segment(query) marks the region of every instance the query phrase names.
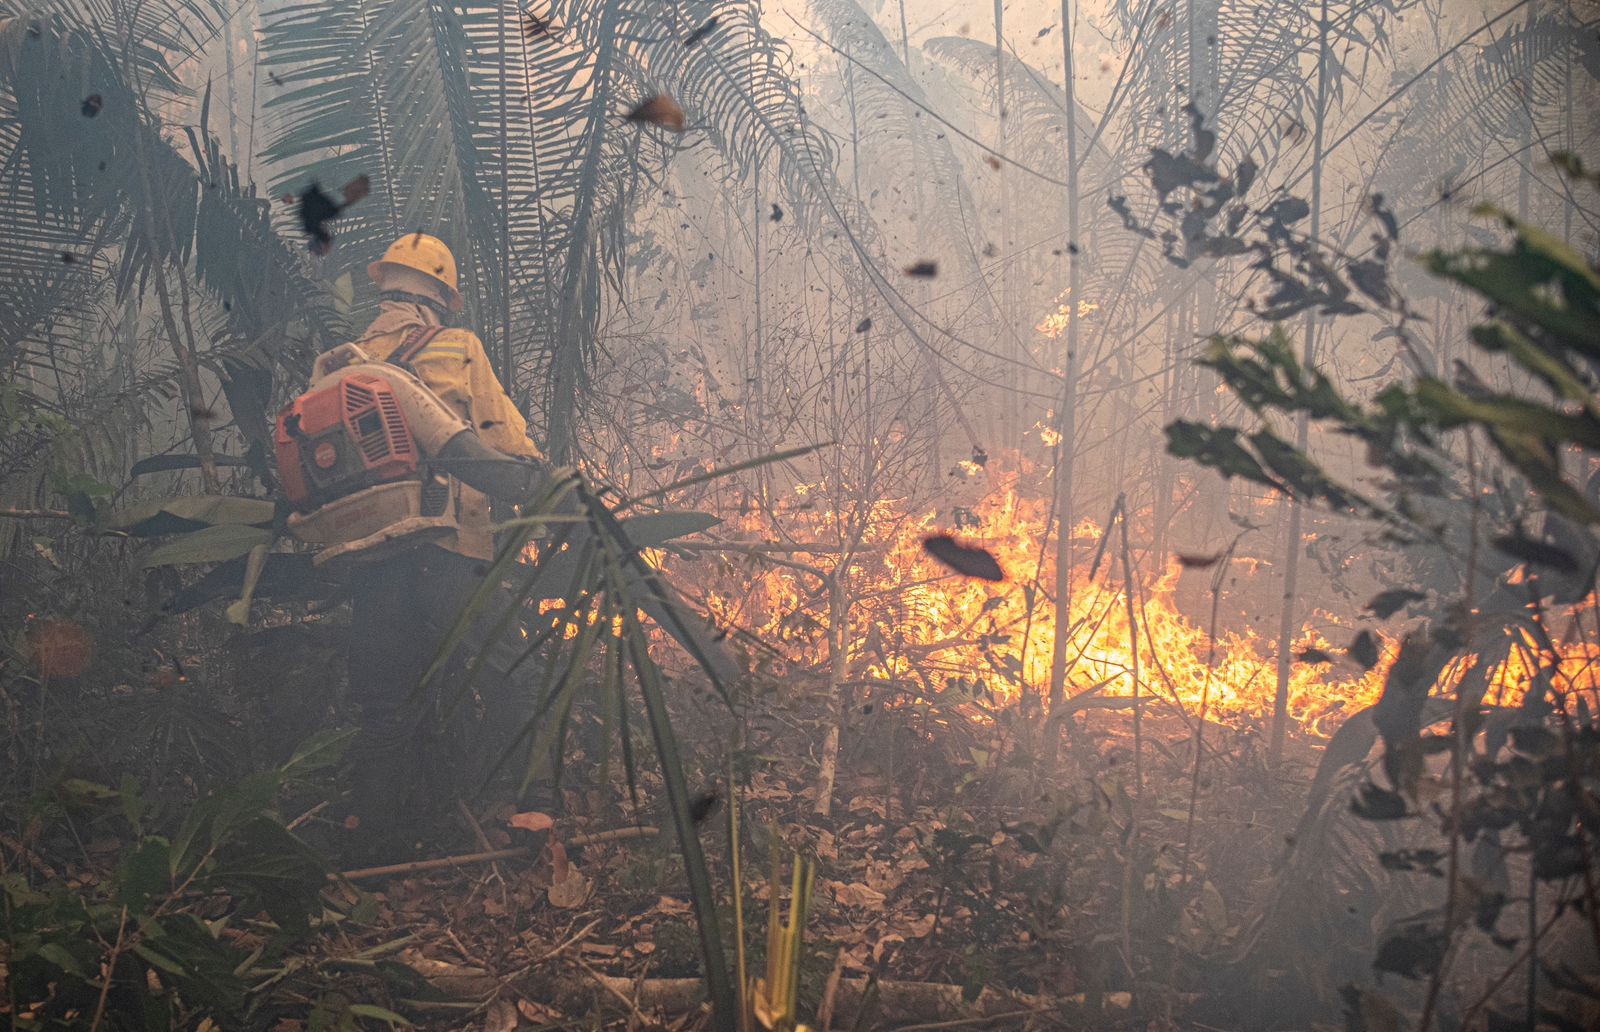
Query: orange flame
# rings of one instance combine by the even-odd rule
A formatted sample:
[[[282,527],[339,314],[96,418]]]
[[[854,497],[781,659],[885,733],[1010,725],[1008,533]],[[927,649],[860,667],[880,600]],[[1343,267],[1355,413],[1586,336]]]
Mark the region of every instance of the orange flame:
[[[925,554],[920,544],[926,535],[953,529],[934,512],[911,514],[884,500],[837,514],[818,504],[781,513],[786,530],[820,547],[812,572],[793,564],[759,569],[745,590],[712,591],[705,601],[717,623],[741,626],[780,649],[787,672],[829,668],[828,633],[835,620],[844,620],[851,678],[953,699],[999,705],[1048,695],[1056,636],[1065,635],[1065,696],[1122,698],[1133,694],[1134,643],[1120,567],[1104,560],[1092,578],[1089,566],[1103,529],[1086,519],[1073,527],[1075,562],[1062,615],[1056,608],[1057,574],[1047,536],[1049,502],[1024,498],[1008,486],[994,491],[971,510],[956,510],[957,535],[992,552],[1009,577],[996,585],[954,575]],[[1171,563],[1154,575],[1134,573],[1140,694],[1194,715],[1205,698],[1206,717],[1232,724],[1256,723],[1272,712],[1277,682],[1275,648],[1249,632],[1223,631],[1215,641],[1174,602],[1179,565]],[[1327,734],[1340,715],[1375,702],[1398,645],[1385,641],[1378,666],[1364,673],[1352,663],[1291,665],[1287,710],[1302,729]],[[819,543],[838,539],[838,528],[865,525],[858,545],[846,556],[826,555]],[[745,517],[735,526],[765,540],[773,536],[757,517]],[[1308,628],[1294,648],[1330,648],[1329,643]],[[828,577],[842,577],[846,591],[830,593]],[[824,493],[810,488],[801,492],[811,503]]]

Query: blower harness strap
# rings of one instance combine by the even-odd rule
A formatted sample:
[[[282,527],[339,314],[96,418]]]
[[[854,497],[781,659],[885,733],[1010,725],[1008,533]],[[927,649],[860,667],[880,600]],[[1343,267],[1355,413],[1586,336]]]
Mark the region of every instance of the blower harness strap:
[[[423,326],[413,330],[387,360],[390,363],[412,372],[411,362],[446,328],[442,326]]]

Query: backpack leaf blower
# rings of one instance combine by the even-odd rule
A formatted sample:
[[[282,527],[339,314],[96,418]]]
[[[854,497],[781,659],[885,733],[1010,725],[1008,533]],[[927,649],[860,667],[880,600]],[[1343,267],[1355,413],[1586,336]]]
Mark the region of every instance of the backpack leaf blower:
[[[460,528],[460,490],[462,484],[499,499],[521,501],[530,495],[544,474],[539,464],[509,456],[486,445],[472,427],[410,372],[396,364],[372,361],[356,344],[343,344],[316,359],[310,388],[280,412],[274,437],[279,475],[291,509],[287,527],[298,540],[324,546],[314,560],[320,565],[340,559],[374,560],[394,551],[450,537]]]

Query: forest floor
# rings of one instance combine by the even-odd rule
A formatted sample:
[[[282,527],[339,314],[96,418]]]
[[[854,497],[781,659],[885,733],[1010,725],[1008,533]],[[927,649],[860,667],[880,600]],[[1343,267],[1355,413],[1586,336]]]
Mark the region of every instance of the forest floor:
[[[1072,717],[1051,750],[1035,706],[975,707],[969,698],[860,695],[838,712],[826,705],[826,679],[772,678],[747,685],[737,712],[681,681],[668,694],[723,926],[719,938],[734,963],[728,782],[737,781],[747,972],[764,971],[770,872],[776,855],[785,902],[793,857],[815,860],[815,891],[803,938],[798,1011],[817,1028],[997,1027],[1002,1028],[1279,1028],[1339,1025],[1341,984],[1371,979],[1374,939],[1388,917],[1422,909],[1394,892],[1410,878],[1381,868],[1370,822],[1351,820],[1347,791],[1370,773],[1358,763],[1318,811],[1308,790],[1327,742],[1294,732],[1283,763],[1269,767],[1261,729],[1205,722],[1200,767],[1195,766],[1196,717],[1153,699],[1139,725],[1115,699]],[[462,807],[405,862],[513,848],[515,855],[338,882],[325,889],[313,932],[292,934],[221,896],[175,893],[160,909],[195,916],[230,950],[219,979],[278,1031],[380,1026],[317,1021],[331,997],[387,1008],[426,1029],[709,1028],[701,994],[698,928],[654,753],[635,722],[632,792],[599,706],[588,701],[573,710],[560,794],[521,807],[523,829],[513,807]],[[136,827],[170,836],[200,802],[286,760],[313,733],[350,722],[326,686],[339,680],[338,628],[310,623],[199,637],[209,646],[151,655],[105,633],[95,668],[49,711],[63,760],[13,765],[13,799],[0,841],[0,874],[62,889],[71,912],[39,911],[40,927],[61,928],[94,1003],[93,973],[115,938]],[[273,808],[317,847],[339,840],[330,783],[308,779]],[[830,813],[816,812],[820,748],[834,719],[843,731]],[[61,796],[57,766],[95,790],[89,804]],[[71,931],[86,899],[102,901],[98,929]],[[116,786],[133,782],[144,801],[131,819]],[[12,706],[11,749],[35,739]],[[831,999],[831,1024],[816,1018]]]
[[[1315,743],[1294,741],[1291,760],[1270,774],[1255,749],[1256,736],[1211,724],[1190,825],[1193,755],[1188,722],[1175,716],[1148,716],[1141,728],[1138,881],[1129,914],[1121,909],[1135,750],[1129,714],[1100,711],[1078,726],[1062,745],[1054,773],[996,724],[987,747],[956,758],[930,740],[892,775],[882,767],[882,738],[847,738],[831,814],[816,814],[815,764],[800,756],[760,755],[740,797],[749,970],[763,968],[771,856],[783,852],[782,895],[787,897],[789,855],[816,858],[816,891],[806,930],[800,997],[804,1017],[830,998],[835,1028],[922,1027],[952,1020],[1001,1027],[1137,1027],[1227,1005],[1195,989],[1204,960],[1241,944],[1248,914],[1259,911],[1272,891],[1274,859],[1285,854],[1317,753]],[[530,844],[529,854],[443,870],[356,879],[377,905],[369,924],[336,937],[348,955],[399,960],[427,981],[432,999],[395,1000],[395,1008],[429,1027],[502,1029],[583,1021],[606,1012],[627,1027],[701,1028],[698,942],[687,888],[671,832],[627,821],[626,789],[565,789],[563,816],[536,837],[511,826],[509,806],[475,821],[473,852]],[[707,804],[701,833],[730,923],[727,808]],[[645,775],[639,786],[639,814],[655,813],[659,782]],[[610,831],[621,837],[552,851],[549,844]],[[866,1014],[858,1007],[868,978],[878,983]]]

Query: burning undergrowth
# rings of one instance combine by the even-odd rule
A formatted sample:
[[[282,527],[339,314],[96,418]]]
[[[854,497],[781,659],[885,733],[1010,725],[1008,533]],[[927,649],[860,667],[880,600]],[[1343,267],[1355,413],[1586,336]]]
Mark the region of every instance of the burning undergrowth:
[[[1066,705],[1120,708],[1134,695],[1135,633],[1139,657],[1139,694],[1165,706],[1239,727],[1258,724],[1271,713],[1276,685],[1275,649],[1248,628],[1219,630],[1214,645],[1203,624],[1177,602],[1178,559],[1148,556],[1134,564],[1132,621],[1120,567],[1101,555],[1104,528],[1087,519],[1073,525],[1075,565],[1065,585],[1065,621],[1056,613],[1061,584],[1046,528],[1053,519],[1049,501],[1019,492],[1016,477],[985,470],[991,489],[971,507],[914,510],[896,499],[828,505],[824,488],[801,485],[793,502],[764,515],[746,514],[724,524],[723,574],[700,598],[717,624],[733,629],[777,676],[830,675],[835,683],[878,698],[965,704],[975,714],[1030,698],[1046,705],[1056,636],[1066,635]],[[1396,646],[1384,640],[1370,669],[1347,658],[1319,632],[1307,626],[1295,646],[1297,655],[1327,655],[1328,662],[1295,662],[1289,680],[1289,711],[1299,726],[1316,735],[1328,735],[1344,715],[1376,702]],[[929,536],[946,534],[991,553],[1007,576],[997,583],[953,573],[923,547]]]
[[[1021,493],[1016,476],[985,469],[989,488],[969,507],[915,509],[895,499],[830,504],[825,487],[800,484],[788,504],[735,516],[719,528],[720,551],[708,545],[686,554],[696,565],[713,556],[719,573],[684,575],[714,623],[746,646],[757,668],[780,678],[815,677],[882,705],[932,703],[976,716],[1014,703],[1047,709],[1055,637],[1066,635],[1065,699],[1069,711],[1131,707],[1137,635],[1139,693],[1152,707],[1248,730],[1269,722],[1277,689],[1276,645],[1241,620],[1208,634],[1204,612],[1179,600],[1186,557],[1134,552],[1132,621],[1116,549],[1103,549],[1105,528],[1086,518],[1073,525],[1073,569],[1066,585],[1065,623],[1056,614],[1059,579],[1046,526],[1054,520],[1049,500]],[[1317,609],[1294,641],[1286,709],[1295,726],[1316,739],[1330,736],[1346,718],[1376,703],[1399,648],[1399,632],[1356,633],[1356,616]],[[953,535],[958,544],[986,550],[1007,574],[1001,583],[954,573],[924,546],[931,536]],[[1490,675],[1488,702],[1515,705],[1537,664],[1535,643],[1522,640]],[[1558,646],[1560,669],[1574,685],[1593,688],[1596,652],[1570,633]],[[1238,583],[1266,578],[1259,558],[1229,554]],[[1474,662],[1470,656],[1445,671],[1440,680],[1453,685]]]

